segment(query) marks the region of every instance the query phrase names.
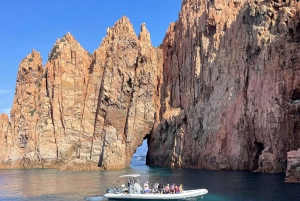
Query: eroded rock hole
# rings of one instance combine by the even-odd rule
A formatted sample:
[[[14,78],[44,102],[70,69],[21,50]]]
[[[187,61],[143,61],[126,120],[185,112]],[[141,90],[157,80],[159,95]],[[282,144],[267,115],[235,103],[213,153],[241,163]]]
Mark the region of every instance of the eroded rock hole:
[[[262,152],[264,149],[264,144],[259,142],[255,142],[254,145],[254,150],[255,156],[253,162],[253,170],[256,170],[259,166],[258,161],[259,163],[259,157],[262,153]]]
[[[293,93],[292,94],[291,100],[296,101],[296,100],[300,100],[300,90],[298,89],[294,89]]]
[[[209,19],[207,22],[207,33],[209,36],[213,36],[216,32],[216,24],[214,19]]]
[[[134,168],[134,167],[146,165],[146,159],[148,150],[148,146],[147,137],[145,137],[143,142],[142,145],[139,146],[136,151],[133,155],[130,166]]]
[[[246,17],[244,15],[242,18],[242,22],[243,24],[247,24],[246,19]]]
[[[129,81],[128,79],[127,83],[131,89],[133,86],[132,80],[129,76]]]
[[[294,40],[294,31],[291,27],[288,32],[292,40]]]

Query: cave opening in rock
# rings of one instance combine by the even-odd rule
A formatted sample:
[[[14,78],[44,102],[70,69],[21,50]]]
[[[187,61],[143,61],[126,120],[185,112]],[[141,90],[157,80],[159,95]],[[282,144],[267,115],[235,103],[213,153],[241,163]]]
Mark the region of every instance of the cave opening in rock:
[[[291,100],[295,100],[293,101],[297,100],[300,100],[300,90],[299,89],[295,89],[292,94]]]
[[[254,170],[258,169],[259,165],[258,163],[259,161],[259,157],[262,153],[262,152],[264,149],[264,144],[259,142],[255,142],[254,145],[254,149],[255,157],[253,161],[253,170]]]
[[[146,165],[146,158],[148,150],[148,147],[147,138],[145,138],[141,146],[138,147],[132,158],[131,162],[131,166],[135,166]]]

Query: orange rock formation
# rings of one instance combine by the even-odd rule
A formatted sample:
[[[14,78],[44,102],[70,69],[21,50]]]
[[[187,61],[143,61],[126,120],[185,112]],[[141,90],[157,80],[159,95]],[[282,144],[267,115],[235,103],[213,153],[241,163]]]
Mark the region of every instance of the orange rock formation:
[[[145,138],[148,138],[149,151],[147,158],[148,165],[169,167],[260,171],[274,173],[287,171],[287,152],[300,148],[300,58],[300,3],[294,0],[286,1],[257,1],[183,0],[182,7],[178,21],[170,25],[160,49],[156,49],[151,45],[149,33],[143,23],[139,37],[136,36],[128,19],[124,16],[111,28],[107,28],[107,35],[93,55],[89,55],[69,33],[57,41],[49,56],[46,66],[42,68],[40,55],[34,51],[20,63],[15,97],[10,122],[5,114],[0,116],[0,145],[6,149],[0,152],[1,165],[8,168],[29,167],[58,167],[64,169],[121,169],[129,165],[132,155]]]
[[[1,115],[0,122],[1,147],[5,147],[5,150],[0,152],[1,168],[46,168],[77,169],[121,169],[129,166],[133,154],[142,142],[146,134],[150,134],[154,123],[155,103],[158,99],[155,90],[161,76],[162,56],[161,50],[157,50],[151,45],[149,33],[143,23],[139,37],[137,37],[129,20],[124,16],[111,28],[107,29],[107,35],[98,49],[91,55],[85,50],[81,46],[69,32],[63,38],[57,40],[49,56],[48,61],[43,69],[40,54],[35,51],[22,60],[19,69],[15,97],[11,113],[11,120],[5,115]]]

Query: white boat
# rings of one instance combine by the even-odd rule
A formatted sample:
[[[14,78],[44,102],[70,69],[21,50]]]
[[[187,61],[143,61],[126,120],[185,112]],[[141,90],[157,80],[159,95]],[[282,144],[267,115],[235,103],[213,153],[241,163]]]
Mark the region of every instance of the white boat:
[[[141,160],[146,160],[146,156],[139,156],[136,160],[143,161]]]
[[[177,194],[155,194],[153,193],[145,194],[140,184],[139,183],[138,177],[142,175],[137,174],[134,174],[130,175],[123,175],[119,177],[128,177],[131,182],[127,184],[127,188],[125,184],[122,184],[120,188],[115,187],[107,189],[105,194],[104,197],[112,199],[130,199],[149,200],[156,199],[160,200],[167,199],[183,199],[202,196],[208,193],[208,191],[209,190],[205,189],[187,190]]]

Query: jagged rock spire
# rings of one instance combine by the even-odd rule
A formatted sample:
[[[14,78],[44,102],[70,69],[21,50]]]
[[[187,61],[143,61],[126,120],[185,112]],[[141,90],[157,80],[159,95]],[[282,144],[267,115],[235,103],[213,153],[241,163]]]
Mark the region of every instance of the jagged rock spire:
[[[146,25],[145,23],[142,23],[140,30],[139,39],[141,42],[151,44],[150,35],[149,31],[147,30]]]

